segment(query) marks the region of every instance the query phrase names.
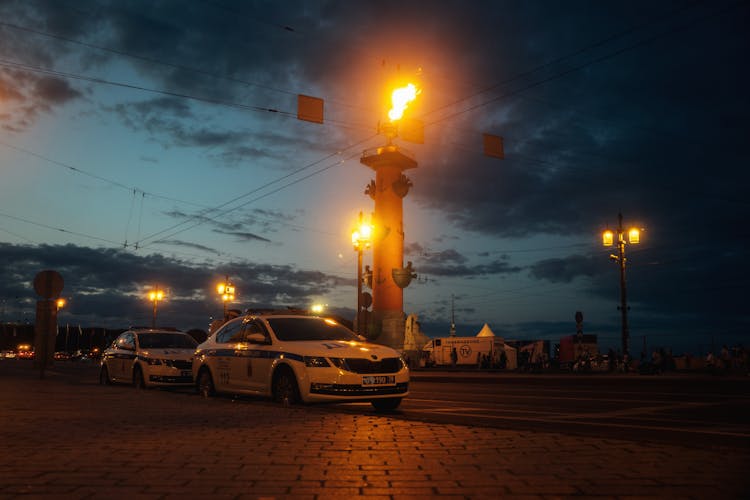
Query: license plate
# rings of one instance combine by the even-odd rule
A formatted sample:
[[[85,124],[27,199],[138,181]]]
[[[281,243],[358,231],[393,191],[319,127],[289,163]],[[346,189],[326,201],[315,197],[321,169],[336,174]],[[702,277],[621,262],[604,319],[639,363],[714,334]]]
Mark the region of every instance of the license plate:
[[[395,384],[395,376],[364,376],[362,380],[362,385],[382,385]]]
[[[190,377],[192,376],[192,372],[188,370],[185,370],[181,371],[181,376],[184,377]]]

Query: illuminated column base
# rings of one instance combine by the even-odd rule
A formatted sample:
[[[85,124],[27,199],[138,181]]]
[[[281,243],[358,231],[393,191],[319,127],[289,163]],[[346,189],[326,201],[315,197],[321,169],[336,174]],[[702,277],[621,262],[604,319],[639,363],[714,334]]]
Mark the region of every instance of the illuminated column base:
[[[379,344],[386,345],[395,349],[402,350],[404,346],[406,315],[401,311],[373,311],[372,316],[373,324],[379,326],[380,330],[379,334],[375,340]]]

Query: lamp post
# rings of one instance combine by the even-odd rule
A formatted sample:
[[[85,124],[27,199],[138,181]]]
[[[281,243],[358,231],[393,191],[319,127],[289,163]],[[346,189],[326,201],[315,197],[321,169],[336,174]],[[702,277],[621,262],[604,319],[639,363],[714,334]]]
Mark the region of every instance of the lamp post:
[[[640,230],[634,227],[627,230],[627,243],[626,240],[626,233],[623,227],[623,218],[620,212],[618,216],[617,240],[615,242],[615,233],[608,229],[603,232],[602,237],[603,245],[606,247],[617,245],[618,253],[610,255],[610,259],[618,263],[620,271],[620,281],[621,303],[619,308],[621,312],[622,346],[623,356],[629,353],[629,333],[627,315],[626,263],[625,250],[626,243],[635,244],[640,243]]]
[[[149,300],[153,302],[152,328],[156,328],[157,309],[157,305],[159,301],[163,300],[164,296],[164,292],[157,287],[155,287],[148,295]]]
[[[363,263],[363,251],[371,245],[372,237],[372,225],[363,221],[363,215],[360,211],[357,229],[352,232],[352,242],[354,249],[357,253],[357,308],[355,328],[356,333],[363,334],[365,330],[362,314],[363,310],[362,303]]]
[[[228,303],[235,300],[235,286],[229,281],[228,274],[225,278],[225,282],[217,285],[217,291],[221,298],[223,302],[223,316],[225,323],[228,319]]]
[[[56,300],[57,314],[58,322],[59,320],[59,311],[65,307],[66,305],[66,299],[61,297]],[[66,325],[65,346],[64,350],[67,354],[68,348],[68,329]]]

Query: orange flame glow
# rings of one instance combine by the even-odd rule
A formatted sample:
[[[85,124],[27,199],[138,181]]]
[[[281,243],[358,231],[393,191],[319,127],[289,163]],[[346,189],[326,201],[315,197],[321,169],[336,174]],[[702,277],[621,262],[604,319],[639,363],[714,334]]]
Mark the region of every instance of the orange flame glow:
[[[392,122],[401,119],[409,103],[415,99],[421,93],[421,89],[418,89],[415,85],[410,83],[407,86],[398,88],[394,90],[391,97],[392,103],[392,107],[388,113],[388,117]]]

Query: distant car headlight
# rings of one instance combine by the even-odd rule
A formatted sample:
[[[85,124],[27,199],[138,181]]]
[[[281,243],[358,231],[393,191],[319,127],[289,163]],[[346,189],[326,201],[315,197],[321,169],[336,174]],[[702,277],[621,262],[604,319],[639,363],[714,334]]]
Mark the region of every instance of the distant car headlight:
[[[325,357],[319,357],[305,356],[304,358],[305,366],[310,367],[330,367],[330,363],[328,361]]]

